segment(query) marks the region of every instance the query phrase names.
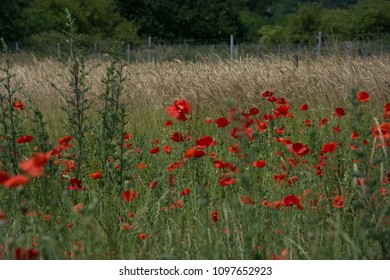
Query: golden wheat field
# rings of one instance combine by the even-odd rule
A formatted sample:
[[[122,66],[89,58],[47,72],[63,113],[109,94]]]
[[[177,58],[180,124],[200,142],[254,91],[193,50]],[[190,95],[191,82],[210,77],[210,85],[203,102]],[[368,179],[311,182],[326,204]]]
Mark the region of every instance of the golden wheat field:
[[[179,61],[160,63],[131,64],[126,67],[125,72],[127,79],[124,90],[128,102],[136,108],[153,106],[163,107],[173,99],[180,97],[186,98],[191,101],[197,100],[206,103],[214,103],[231,98],[240,101],[254,101],[263,90],[272,90],[293,101],[303,100],[316,104],[326,104],[330,102],[345,100],[353,87],[370,92],[374,101],[382,100],[390,95],[390,76],[389,57],[381,58],[355,59],[351,60],[341,57],[327,57],[320,60],[306,59],[301,61],[298,68],[289,60],[279,60],[271,57],[262,61],[251,59],[236,61],[232,64],[220,61],[214,64],[206,62],[190,63]],[[14,71],[18,80],[27,92],[31,94],[32,98],[48,104],[59,104],[61,98],[51,84],[66,87],[67,77],[60,76],[66,72],[67,65],[52,59],[34,60],[28,63],[16,65]],[[91,69],[90,79],[91,89],[91,95],[98,95],[103,86],[100,80],[104,73],[107,65],[93,61],[87,64]]]

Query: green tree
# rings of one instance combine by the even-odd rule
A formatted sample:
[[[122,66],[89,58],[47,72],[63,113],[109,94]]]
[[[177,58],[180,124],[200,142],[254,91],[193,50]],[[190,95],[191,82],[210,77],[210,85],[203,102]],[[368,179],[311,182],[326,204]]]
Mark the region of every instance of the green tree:
[[[259,41],[261,45],[269,48],[272,47],[276,46],[278,44],[283,42],[284,36],[284,29],[282,26],[276,25],[263,25],[259,31],[260,37],[261,35],[260,41]]]
[[[336,8],[334,9],[327,9],[323,11],[321,19],[321,23],[319,29],[326,35],[334,36],[338,38],[348,39],[348,40],[352,38],[351,29],[351,24],[349,18],[349,11],[345,9]]]
[[[293,43],[307,43],[311,42],[311,39],[316,32],[320,31],[322,11],[318,5],[310,4],[300,5],[296,13],[289,16],[287,31],[287,35]]]
[[[240,21],[240,11],[245,8],[245,0],[172,0],[174,1],[162,0],[159,1],[149,0],[142,1],[138,0],[115,0],[118,4],[121,14],[129,20],[134,21],[139,27],[140,34],[144,36],[153,36],[167,40],[183,39],[187,38],[200,39],[205,39],[226,37],[231,34],[242,36],[245,32],[244,28]]]
[[[23,10],[23,16],[28,24],[29,34],[33,34],[47,32],[51,31],[62,32],[66,18],[65,9],[68,9],[74,18],[76,27],[78,33],[92,35],[97,38],[104,38],[125,39],[124,34],[128,34],[129,41],[137,40],[137,30],[133,23],[128,21],[117,13],[114,0],[33,0],[32,5]]]
[[[4,38],[5,41],[15,41],[19,39],[25,35],[24,21],[21,16],[21,11],[25,8],[30,4],[30,0],[2,0],[0,3],[0,37]]]
[[[386,33],[390,32],[390,1],[386,0],[378,0],[374,1],[364,0],[360,0],[357,4],[350,7],[349,9],[351,16],[350,33],[357,35],[362,35],[368,38],[377,36],[378,33]]]

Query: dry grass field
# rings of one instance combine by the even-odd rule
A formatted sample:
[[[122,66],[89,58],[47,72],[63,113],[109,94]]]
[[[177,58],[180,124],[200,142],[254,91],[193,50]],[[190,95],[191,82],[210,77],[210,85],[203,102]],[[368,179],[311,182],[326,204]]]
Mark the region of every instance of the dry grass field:
[[[164,107],[174,99],[181,97],[194,102],[198,100],[204,103],[218,103],[222,100],[231,98],[240,101],[256,102],[261,92],[265,90],[270,90],[276,92],[292,101],[304,101],[316,105],[325,106],[336,101],[345,101],[348,95],[353,87],[370,92],[374,102],[390,97],[390,59],[386,57],[382,59],[374,57],[366,59],[351,59],[339,57],[329,57],[318,60],[307,59],[301,61],[297,69],[290,60],[278,60],[271,57],[262,61],[254,60],[247,60],[237,61],[233,64],[222,61],[212,64],[207,62],[201,63],[187,63],[179,61],[163,63],[153,63],[133,64],[126,66],[125,73],[128,79],[125,83],[125,94],[128,98],[129,103],[135,105],[135,108],[155,106]],[[61,64],[54,60],[38,60],[28,63],[14,66],[17,78],[34,99],[51,104],[59,104],[59,96],[50,84],[54,83],[65,87],[67,79],[58,75],[64,73],[66,65]],[[105,71],[107,64],[89,63],[92,68],[90,76],[92,88],[91,94],[99,94],[102,90],[101,78]]]

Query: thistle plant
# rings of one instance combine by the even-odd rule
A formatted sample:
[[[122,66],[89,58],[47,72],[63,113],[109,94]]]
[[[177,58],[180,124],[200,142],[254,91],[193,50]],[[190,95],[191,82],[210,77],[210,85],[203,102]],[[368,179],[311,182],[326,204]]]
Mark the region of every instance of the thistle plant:
[[[18,138],[21,125],[21,119],[19,111],[23,110],[23,103],[19,100],[17,98],[20,88],[15,86],[14,79],[15,76],[12,71],[13,63],[10,51],[5,43],[2,38],[1,41],[3,52],[4,65],[0,69],[2,75],[0,78],[0,83],[2,86],[0,90],[0,117],[1,131],[0,133],[1,137],[0,148],[4,151],[1,162],[6,170],[16,173],[18,169],[20,155],[17,145],[17,138]]]
[[[86,138],[87,133],[90,129],[90,127],[87,123],[87,112],[90,107],[91,103],[88,97],[91,87],[86,81],[91,69],[87,69],[84,56],[83,56],[82,52],[78,52],[76,43],[75,42],[75,31],[74,20],[67,9],[67,17],[68,21],[67,26],[68,30],[65,32],[69,37],[68,42],[70,49],[70,54],[67,67],[70,75],[70,81],[67,89],[62,89],[57,86],[52,84],[55,89],[59,92],[67,104],[62,107],[67,116],[67,121],[66,130],[75,140],[76,144],[74,148],[75,172],[75,176],[78,177],[81,175],[81,170],[85,162]]]
[[[123,102],[121,97],[123,93],[125,79],[124,72],[125,64],[120,58],[118,50],[115,46],[110,57],[110,63],[102,80],[104,87],[104,91],[100,94],[99,98],[101,102],[101,106],[98,112],[100,122],[99,125],[99,135],[100,165],[101,169],[104,174],[108,174],[108,160],[111,158],[119,161],[118,163],[120,167],[116,174],[117,175],[110,175],[111,180],[114,180],[117,184],[121,185],[123,180],[123,165],[124,155],[123,140],[125,136],[126,115],[125,110],[125,105]],[[115,154],[117,147],[119,147],[119,151]],[[111,177],[115,176],[115,179]]]

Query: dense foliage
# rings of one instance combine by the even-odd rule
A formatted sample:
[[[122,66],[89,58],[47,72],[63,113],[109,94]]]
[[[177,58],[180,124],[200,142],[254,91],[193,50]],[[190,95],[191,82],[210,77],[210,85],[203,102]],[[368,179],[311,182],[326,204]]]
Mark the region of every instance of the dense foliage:
[[[351,40],[364,37],[370,39],[381,37],[390,30],[390,14],[385,12],[390,10],[390,1],[386,0],[324,0],[320,1],[302,0],[255,1],[251,0],[175,0],[171,1],[133,0],[34,0],[30,1],[22,0],[5,0],[0,2],[0,36],[9,41],[39,43],[50,38],[59,40],[62,35],[62,24],[65,20],[65,9],[69,10],[77,22],[78,32],[83,34],[87,41],[107,39],[124,41],[136,44],[143,38],[150,36],[171,42],[188,39],[208,41],[228,37],[231,33],[244,40],[259,41],[265,45],[286,41],[296,43],[306,43],[309,37],[319,31],[323,32],[325,38],[337,38],[341,40]]]

